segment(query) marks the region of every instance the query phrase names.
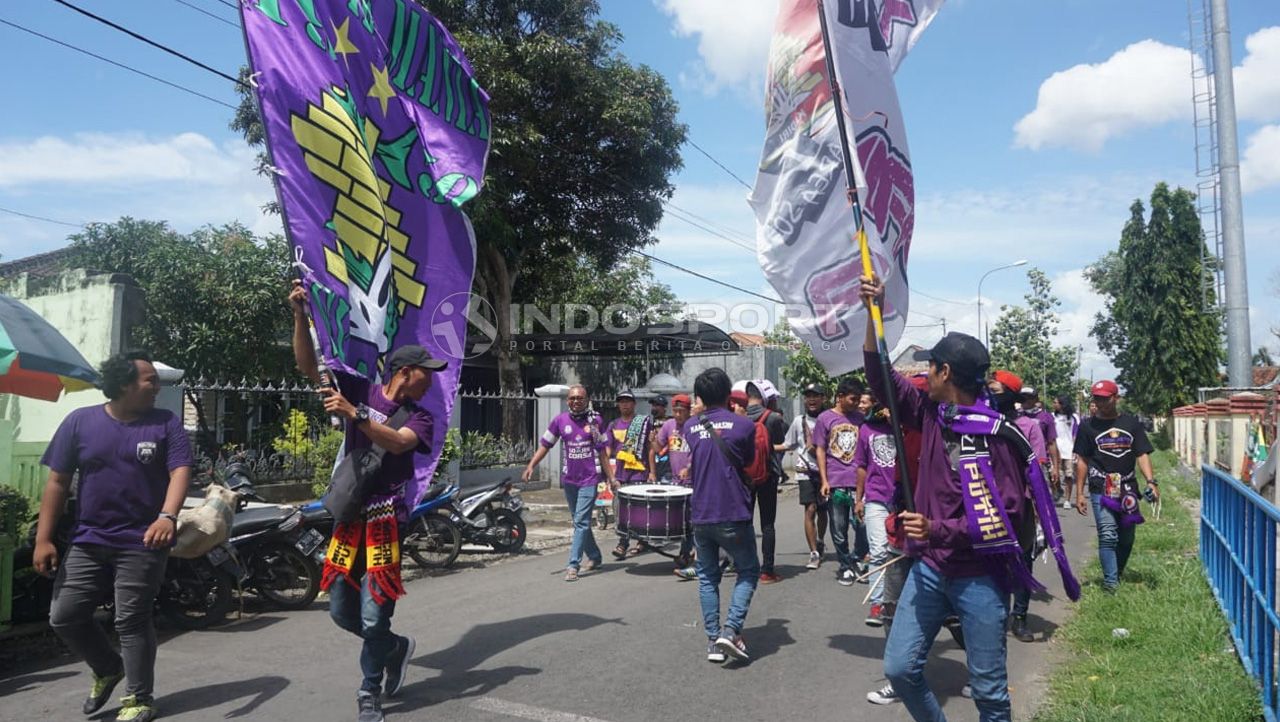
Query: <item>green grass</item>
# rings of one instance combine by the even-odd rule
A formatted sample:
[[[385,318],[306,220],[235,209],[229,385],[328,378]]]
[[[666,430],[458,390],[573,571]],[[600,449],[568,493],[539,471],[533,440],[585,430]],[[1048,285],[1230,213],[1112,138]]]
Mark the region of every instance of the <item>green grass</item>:
[[[1190,720],[1204,722],[1261,720],[1257,688],[1238,661],[1228,635],[1227,626],[1204,577],[1198,555],[1198,522],[1182,501],[1199,497],[1198,481],[1180,477],[1173,453],[1162,451],[1152,455],[1164,499],[1162,520],[1156,522],[1143,504],[1148,523],[1138,526],[1136,544],[1117,594],[1106,595],[1100,587],[1101,572],[1096,557],[1080,576],[1085,589],[1072,619],[1055,634],[1064,660],[1050,675],[1050,692],[1035,718],[1038,722]],[[1112,634],[1115,628],[1129,629],[1129,638],[1118,639]]]

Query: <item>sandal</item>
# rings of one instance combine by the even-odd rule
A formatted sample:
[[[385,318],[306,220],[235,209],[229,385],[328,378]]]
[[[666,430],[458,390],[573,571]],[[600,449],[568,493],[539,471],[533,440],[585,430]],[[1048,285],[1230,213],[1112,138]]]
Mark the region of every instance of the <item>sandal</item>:
[[[638,544],[633,547],[627,552],[627,556],[633,557],[638,555],[642,553],[647,550],[647,546],[642,544]]]
[[[578,580],[579,576],[579,572],[577,568],[572,567],[568,567],[565,574],[564,581],[569,582],[573,582]]]
[[[622,545],[618,545],[612,552],[612,556],[616,559],[620,560],[624,559],[627,555],[627,551],[626,547]]]

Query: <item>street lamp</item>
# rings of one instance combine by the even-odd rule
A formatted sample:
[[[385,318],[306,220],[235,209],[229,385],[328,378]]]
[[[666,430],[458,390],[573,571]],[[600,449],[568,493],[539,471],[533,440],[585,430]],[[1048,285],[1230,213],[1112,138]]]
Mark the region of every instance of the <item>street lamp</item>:
[[[1025,258],[1014,262],[1014,263],[994,268],[983,274],[978,285],[978,337],[983,337],[982,324],[982,308],[983,304],[981,291],[983,282],[988,275],[997,271],[1026,265],[1028,262]]]

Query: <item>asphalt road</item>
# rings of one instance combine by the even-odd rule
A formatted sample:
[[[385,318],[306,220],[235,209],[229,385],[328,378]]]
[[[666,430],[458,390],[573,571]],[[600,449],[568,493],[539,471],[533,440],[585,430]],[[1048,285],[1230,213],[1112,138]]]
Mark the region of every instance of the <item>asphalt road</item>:
[[[417,651],[405,690],[385,707],[389,720],[620,722],[732,720],[909,720],[901,704],[881,708],[865,702],[865,692],[880,686],[884,633],[864,625],[866,585],[836,585],[834,562],[810,572],[793,487],[780,502],[778,569],[785,581],[758,589],[743,633],[754,660],[743,666],[707,663],[695,582],[681,582],[671,575],[671,562],[652,553],[612,564],[571,584],[561,580],[567,549],[548,549],[504,562],[411,581],[395,615],[394,630],[417,638]],[[160,647],[157,666],[157,701],[165,718],[187,720],[354,720],[359,641],[334,627],[319,602],[312,611],[250,615],[216,629],[166,638]],[[83,665],[65,658],[36,670],[0,671],[0,720],[75,720],[91,679]],[[1056,649],[1051,636],[1070,606],[1061,597],[1033,602],[1031,624],[1038,640],[1027,645],[1009,638],[1011,681],[1016,720],[1028,718]],[[971,701],[959,696],[966,677],[963,655],[943,631],[926,672],[950,720],[977,719]],[[1061,511],[1074,567],[1093,554],[1092,521]],[[1054,591],[1061,588],[1052,565],[1036,564],[1036,575]],[[596,533],[602,549],[614,546],[611,531]],[[725,579],[722,596],[726,605],[731,578]],[[113,704],[98,718],[114,719]]]

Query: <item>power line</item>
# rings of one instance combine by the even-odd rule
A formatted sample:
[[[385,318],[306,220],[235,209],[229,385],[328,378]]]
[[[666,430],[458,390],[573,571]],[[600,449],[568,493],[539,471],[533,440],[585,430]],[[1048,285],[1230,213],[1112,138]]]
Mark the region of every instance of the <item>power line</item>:
[[[236,107],[230,104],[186,87],[161,78],[138,69],[96,54],[92,52],[56,39],[7,20],[0,19],[1,23],[56,44],[94,58],[104,62],[198,97],[205,99],[231,109],[235,111]]]
[[[234,3],[227,0],[216,0],[226,6],[239,11],[239,7]]]
[[[710,160],[716,165],[723,170],[735,180],[750,191],[752,188],[749,184],[737,175],[731,170],[692,140],[686,137],[686,143],[692,146]]]
[[[221,16],[217,15],[184,0],[173,0],[176,2],[189,8],[237,29],[238,30],[240,26],[236,23],[230,21]]]
[[[965,305],[963,306],[973,305],[969,302],[963,302],[942,298],[925,293],[916,289],[912,288],[910,292],[935,301],[957,305]]]
[[[637,250],[633,250],[630,252],[668,267],[681,271],[707,281],[774,303],[783,304],[781,300],[760,294],[732,284],[725,282],[686,268],[665,260]]]
[[[100,23],[104,24],[185,61],[239,85],[246,86],[246,84],[234,77],[205,64],[180,52],[102,17],[81,8],[65,0],[53,0],[53,1]]]
[[[7,208],[0,207],[0,212],[8,213],[13,215],[54,224],[78,228],[84,228],[86,224],[68,222],[22,212]]]
[[[682,217],[682,213],[687,214],[687,211],[682,211],[674,206],[668,206],[667,211],[673,217],[699,229],[725,240],[734,245],[749,251],[754,255],[757,252],[755,248],[708,227],[688,218]]]

